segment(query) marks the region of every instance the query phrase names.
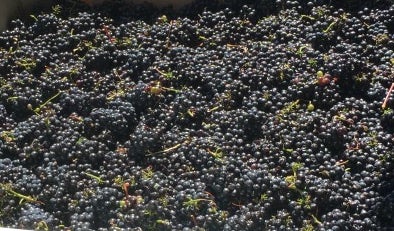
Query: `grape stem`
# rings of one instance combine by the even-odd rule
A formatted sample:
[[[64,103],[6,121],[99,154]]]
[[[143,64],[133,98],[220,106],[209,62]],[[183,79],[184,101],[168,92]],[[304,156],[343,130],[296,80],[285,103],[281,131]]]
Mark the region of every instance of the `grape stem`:
[[[390,96],[392,91],[393,91],[394,87],[394,83],[393,82],[386,96],[382,105],[382,109],[385,109],[386,107],[387,102]]]

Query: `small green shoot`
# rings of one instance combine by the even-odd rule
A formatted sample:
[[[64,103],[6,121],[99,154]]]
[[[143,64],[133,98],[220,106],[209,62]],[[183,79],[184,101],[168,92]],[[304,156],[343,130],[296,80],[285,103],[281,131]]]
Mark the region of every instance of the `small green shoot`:
[[[297,100],[292,102],[291,102],[282,108],[279,112],[276,117],[278,118],[276,119],[282,120],[285,115],[289,114],[295,110],[299,107],[299,100]]]
[[[283,81],[285,77],[285,71],[286,71],[290,68],[290,64],[288,63],[284,63],[284,64],[280,66],[279,71],[279,76],[280,80],[282,80]]]
[[[165,72],[158,69],[159,68],[154,68],[154,70],[155,70],[159,73],[164,77],[167,79],[171,79],[174,78],[173,72],[169,71]]]
[[[42,231],[40,230],[45,231],[49,231],[49,228],[47,223],[43,220],[41,221],[39,221],[36,225],[35,230],[38,231]]]
[[[35,68],[37,64],[36,61],[31,58],[24,58],[15,62],[16,65],[23,68],[28,71],[29,71],[34,68]]]
[[[77,46],[74,50],[73,48],[73,53],[80,52],[82,52],[83,53],[96,48],[93,43],[93,42],[86,40],[82,40]],[[73,33],[73,31],[69,32],[72,33]]]
[[[2,77],[0,77],[0,90],[12,89],[11,83],[10,85],[7,80]]]
[[[3,131],[0,136],[0,138],[4,140],[7,143],[13,142],[15,139],[14,133],[11,131]]]
[[[208,39],[204,36],[200,35],[197,37],[201,40],[206,40]]]
[[[223,156],[223,152],[221,148],[215,148],[215,151],[211,151],[210,149],[207,149],[207,152],[212,155],[215,159],[222,159],[224,155]]]
[[[302,196],[301,198],[297,199],[297,204],[304,208],[308,209],[312,208],[310,207],[311,205],[310,195],[305,195],[307,196]]]
[[[308,222],[307,220],[303,226],[302,225],[301,231],[314,231],[315,229],[313,225],[312,225],[310,220],[308,220]]]
[[[166,225],[167,226],[171,224],[171,222],[170,221],[166,219],[162,220],[163,219],[160,219],[156,220],[156,223],[162,225]]]
[[[296,175],[297,171],[302,167],[303,167],[303,164],[299,162],[296,162],[292,164],[292,170],[294,175]]]
[[[38,18],[34,15],[30,15],[30,16],[33,20],[37,22],[38,20]]]
[[[119,175],[115,177],[113,181],[115,185],[119,186],[120,187],[124,186],[123,185],[124,181],[122,177],[123,176],[119,176]]]
[[[297,190],[295,183],[297,179],[297,171],[303,166],[302,163],[296,162],[292,164],[292,172],[293,174],[286,177],[285,176],[285,180],[288,184],[288,186],[289,188]]]
[[[165,15],[163,15],[159,17],[158,20],[160,23],[168,23],[169,21],[167,16]]]
[[[9,195],[20,199],[19,202],[19,204],[26,202],[34,203],[43,204],[43,203],[37,200],[37,198],[30,196],[24,195],[15,191],[14,190],[11,184],[7,184],[8,183],[4,184],[0,184],[0,188],[6,192]]]
[[[142,178],[146,180],[149,179],[151,179],[153,177],[154,173],[152,166],[148,166],[148,167],[142,170]]]
[[[307,59],[309,60],[307,61],[310,66],[312,67],[316,67],[317,65],[317,60],[313,58],[309,58],[311,59]]]
[[[328,32],[332,31],[332,30],[335,25],[335,23],[336,25],[338,21],[336,20],[332,22],[331,22],[328,27],[324,30],[323,31],[324,33],[328,33]]]
[[[387,108],[383,110],[383,115],[389,115],[393,113],[393,109],[389,108]]]
[[[290,154],[295,150],[291,148],[284,148],[282,149],[285,153]]]
[[[386,34],[379,34],[375,36],[374,39],[376,45],[385,44],[389,41],[390,41],[390,37]]]
[[[348,15],[345,13],[343,13],[343,14],[338,17],[340,18],[336,18],[333,22],[331,22],[325,30],[323,30],[324,33],[328,33],[332,31],[333,30],[335,26],[337,26],[342,23],[346,20],[347,20]]]
[[[262,97],[264,98],[262,99],[269,100],[271,97],[271,93],[268,91],[264,91]]]
[[[119,48],[127,48],[132,46],[133,44],[133,40],[131,38],[127,37],[123,37],[121,38],[116,40],[116,43]]]
[[[167,205],[168,207],[169,201],[168,195],[164,195],[160,197],[159,196],[158,200],[162,206],[166,207]]]
[[[314,222],[319,225],[322,225],[322,221],[321,223],[312,213],[311,215],[312,217]]]
[[[372,147],[377,146],[379,144],[377,132],[369,132],[368,137],[371,139],[367,142],[367,146],[368,145]]]
[[[200,198],[196,199],[194,199],[190,197],[189,196],[185,202],[183,202],[183,205],[190,209],[197,209],[199,208],[199,204],[202,202],[207,202],[212,205],[215,206],[216,206],[216,203],[212,200]]]
[[[42,108],[44,108],[47,104],[51,102],[56,98],[63,92],[61,91],[59,91],[59,92],[55,94],[55,95],[51,97],[46,101],[42,104],[41,104],[37,107],[34,109],[33,108],[33,112],[37,115],[39,115],[41,112]]]
[[[186,113],[191,117],[193,118],[195,115],[195,109],[193,108],[189,108]]]
[[[215,106],[215,107],[208,109],[207,112],[210,113],[215,111],[219,109],[221,107],[219,106]]]
[[[306,46],[302,46],[296,51],[298,52],[296,52],[299,57],[303,57],[304,53],[304,49],[308,47]]]
[[[303,20],[303,19],[307,19],[313,21],[317,19],[313,17],[308,15],[301,15],[300,19]]]
[[[262,193],[260,196],[259,200],[261,201],[259,202],[263,202],[266,201],[268,199],[268,195],[266,193]]]
[[[87,138],[82,136],[80,137],[79,138],[76,142],[77,146],[78,145],[85,143],[87,140]]]
[[[113,182],[116,186],[120,187],[124,190],[128,190],[126,189],[130,186],[132,186],[136,184],[135,178],[133,177],[132,177],[128,180],[124,180],[122,176],[119,175],[114,178]]]
[[[58,5],[53,6],[52,9],[53,14],[57,16],[60,15],[62,8],[61,6],[57,4]]]
[[[152,217],[157,215],[157,212],[154,211],[149,209],[146,209],[143,211],[144,215],[145,215],[149,217]]]
[[[111,101],[115,99],[120,97],[124,97],[125,95],[125,91],[122,89],[116,89],[114,90],[113,90],[107,93],[107,95],[106,99],[109,101]]]
[[[98,184],[102,184],[104,182],[101,177],[95,175],[85,172],[85,176],[86,175],[97,181]]]
[[[185,141],[181,143],[179,143],[173,146],[157,152],[149,153],[146,155],[149,156],[160,154],[166,154],[171,152],[174,151],[180,147],[184,144],[188,142],[188,140]]]
[[[8,102],[16,102],[17,101],[19,97],[17,96],[13,96],[9,97],[5,100]]]
[[[151,94],[156,95],[160,95],[162,93],[167,91],[176,93],[180,93],[182,91],[180,90],[176,90],[178,89],[164,87],[162,86],[160,81],[157,81],[156,83],[148,87],[147,86],[147,91]]]
[[[296,176],[290,175],[286,177],[285,176],[285,180],[287,183],[289,188],[294,189],[296,189],[295,183],[296,181]]]

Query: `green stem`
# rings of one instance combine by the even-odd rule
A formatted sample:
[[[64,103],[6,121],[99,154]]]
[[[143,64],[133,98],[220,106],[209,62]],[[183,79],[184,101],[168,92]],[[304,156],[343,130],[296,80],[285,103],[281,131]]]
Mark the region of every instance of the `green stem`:
[[[95,175],[85,172],[85,176],[86,175],[96,180],[99,184],[103,183],[103,180],[100,178],[102,177],[96,176]]]

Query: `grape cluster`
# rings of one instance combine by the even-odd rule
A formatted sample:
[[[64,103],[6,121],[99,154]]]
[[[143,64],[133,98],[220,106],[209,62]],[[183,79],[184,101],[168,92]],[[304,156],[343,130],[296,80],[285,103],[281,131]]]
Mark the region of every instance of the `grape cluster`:
[[[393,210],[394,206],[394,95],[386,91],[394,81],[394,6],[392,1],[332,1],[328,6],[321,1],[226,0],[222,1],[198,1],[176,13],[170,8],[158,10],[148,5],[123,5],[117,1],[92,9],[65,4],[63,9],[39,15],[32,22],[17,20],[11,23],[11,30],[0,33],[0,227],[46,230],[324,230],[390,230],[394,228]],[[387,94],[387,104],[381,107]]]

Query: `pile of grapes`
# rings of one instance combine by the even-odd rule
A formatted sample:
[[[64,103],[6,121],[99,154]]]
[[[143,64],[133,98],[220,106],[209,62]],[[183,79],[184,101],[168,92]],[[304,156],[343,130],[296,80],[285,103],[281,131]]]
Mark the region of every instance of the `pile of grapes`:
[[[200,1],[176,13],[169,8],[159,10],[149,6],[124,6],[114,3],[91,9],[65,5],[54,7],[52,12],[35,15],[31,21],[13,20],[10,30],[0,33],[0,227],[46,230],[313,230],[392,230],[394,226],[394,93],[388,91],[394,82],[394,7],[393,1],[333,1],[329,6],[317,1],[250,0],[246,1]]]

